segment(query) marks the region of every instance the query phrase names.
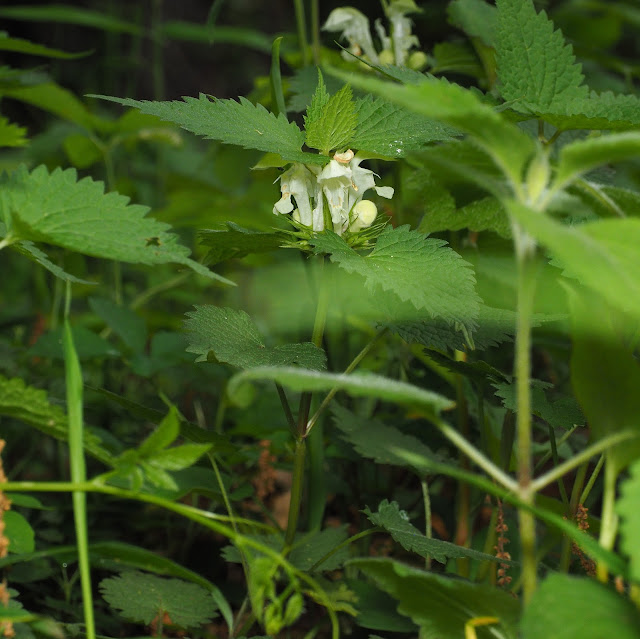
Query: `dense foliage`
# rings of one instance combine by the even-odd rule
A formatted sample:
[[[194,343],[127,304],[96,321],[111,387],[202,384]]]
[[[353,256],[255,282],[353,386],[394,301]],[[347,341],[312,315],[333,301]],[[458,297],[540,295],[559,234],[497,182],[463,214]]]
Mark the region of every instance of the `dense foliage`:
[[[320,19],[319,0],[294,0],[289,33],[273,38],[253,28],[223,25],[222,2],[213,2],[203,25],[164,20],[157,1],[150,19],[62,5],[0,7],[10,33],[0,33],[0,49],[12,57],[0,70],[2,173],[0,180],[0,554],[0,637],[258,636],[500,638],[640,638],[640,131],[640,99],[634,86],[640,13],[633,3],[568,0],[542,7],[530,0],[458,0],[421,7],[412,0],[385,0],[368,15],[353,7],[337,7]],[[151,55],[152,92],[123,95],[113,74],[74,91],[63,86],[64,66],[94,56],[15,36],[9,27],[30,22],[72,24]],[[165,46],[183,40],[212,51],[226,44],[270,54],[270,76],[256,76],[247,98],[188,97],[166,101]],[[437,42],[421,40],[426,18],[446,27]],[[32,66],[31,61],[51,58],[56,66]]]

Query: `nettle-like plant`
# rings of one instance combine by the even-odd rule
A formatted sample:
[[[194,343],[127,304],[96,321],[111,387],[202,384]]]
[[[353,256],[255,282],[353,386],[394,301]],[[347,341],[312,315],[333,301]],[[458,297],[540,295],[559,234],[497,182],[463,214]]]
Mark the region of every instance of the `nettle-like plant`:
[[[99,586],[109,604],[133,621],[194,628],[221,612],[231,636],[245,635],[256,623],[271,637],[292,627],[328,632],[312,611],[323,606],[334,638],[340,635],[340,618],[361,628],[442,637],[639,637],[640,368],[637,360],[640,329],[640,193],[631,172],[619,184],[597,169],[640,156],[640,99],[590,89],[564,37],[531,0],[453,0],[449,18],[473,44],[443,46],[419,61],[408,15],[419,9],[412,1],[384,2],[390,34],[377,23],[378,46],[365,16],[350,8],[336,9],[324,27],[342,33],[350,46],[341,63],[301,69],[293,80],[289,109],[305,112],[300,126],[288,117],[280,73],[280,39],[273,44],[272,110],[244,99],[187,98],[172,102],[96,96],[135,109],[114,123],[77,109],[105,159],[125,135],[176,134],[167,122],[204,138],[264,153],[254,169],[272,173],[271,228],[240,226],[229,209],[226,226],[199,232],[209,267],[222,268],[236,258],[274,256],[285,264],[267,316],[257,321],[240,308],[240,295],[222,305],[196,305],[184,323],[188,353],[195,354],[198,370],[214,366],[223,380],[217,406],[220,427],[226,412],[239,423],[268,421],[261,402],[273,383],[289,438],[282,448],[292,462],[290,500],[283,528],[238,513],[246,494],[234,496],[227,472],[246,454],[232,437],[191,424],[170,401],[166,416],[106,387],[100,393],[141,419],[159,425],[138,447],[117,444],[83,422],[84,386],[78,355],[79,329],[71,326],[71,289],[89,285],[43,251],[43,245],[119,263],[184,265],[221,287],[234,283],[193,259],[166,225],[146,216],[147,210],[71,169],[18,168],[0,181],[0,248],[19,253],[68,283],[61,339],[65,366],[66,413],[41,390],[19,378],[0,377],[0,414],[69,443],[71,482],[0,480],[15,506],[42,507],[22,492],[72,492],[86,636],[96,637],[90,568],[108,562],[193,582],[188,585],[137,572],[106,579]],[[136,546],[112,541],[89,542],[86,493],[133,500],[171,511],[229,540],[221,557],[243,569],[247,595],[236,611],[225,596],[223,584]],[[388,495],[373,507],[375,472],[353,490],[354,506],[373,525],[349,535],[346,526],[324,526],[328,493],[348,489],[348,480],[326,475],[346,462],[395,469],[413,488]],[[5,504],[4,527],[10,550],[0,567],[50,555],[75,560],[74,548],[35,550],[28,520]],[[142,376],[145,333],[132,309],[93,298],[92,311],[139,356],[132,369]],[[559,367],[566,384],[532,363],[532,342],[552,337],[572,352]],[[455,485],[454,542],[434,538],[435,503]],[[485,92],[438,78],[455,49],[462,72],[471,72]],[[397,543],[394,556],[371,557],[360,545],[365,538],[386,533]],[[0,623],[43,621],[16,603],[0,610]],[[292,311],[310,331],[310,341],[286,341]],[[212,510],[180,501],[188,492],[215,496]],[[16,144],[22,133],[4,121],[0,136],[5,145]],[[85,453],[108,468],[87,478]],[[428,234],[449,231],[452,244]],[[499,357],[514,337],[514,351]]]

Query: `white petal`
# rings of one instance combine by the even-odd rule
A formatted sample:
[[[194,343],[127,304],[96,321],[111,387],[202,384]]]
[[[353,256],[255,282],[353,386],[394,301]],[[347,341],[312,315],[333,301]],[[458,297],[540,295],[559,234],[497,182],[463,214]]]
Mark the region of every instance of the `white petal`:
[[[392,199],[394,192],[394,188],[389,186],[375,186],[374,189],[378,195],[387,199]]]

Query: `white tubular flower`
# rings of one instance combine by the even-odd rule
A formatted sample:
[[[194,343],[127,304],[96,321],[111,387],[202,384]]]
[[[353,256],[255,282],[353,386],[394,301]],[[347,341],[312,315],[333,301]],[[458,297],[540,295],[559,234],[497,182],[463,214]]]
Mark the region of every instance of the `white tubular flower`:
[[[363,52],[373,64],[378,64],[378,59],[377,53],[374,47],[369,25],[369,20],[366,16],[356,9],[352,7],[341,7],[333,10],[322,28],[325,30],[335,32],[341,32],[341,37],[346,38],[349,43],[351,52],[355,55],[361,55]]]
[[[353,151],[349,150],[343,153],[335,154],[333,159],[322,168],[315,165],[294,164],[280,177],[282,197],[274,206],[273,213],[293,213],[294,219],[318,232],[325,230],[324,211],[324,202],[326,198],[334,232],[341,234],[348,229],[354,232],[371,225],[376,216],[375,206],[372,202],[362,201],[366,191],[373,188],[379,196],[391,199],[395,190],[391,187],[377,187],[375,183],[373,171],[360,167],[360,163],[367,158],[354,155]]]
[[[414,35],[412,35],[412,21],[405,16],[409,13],[414,13],[420,11],[419,7],[415,4],[414,0],[392,0],[391,4],[385,7],[385,12],[391,24],[391,38],[393,42],[393,48],[396,65],[402,66],[406,65],[409,50],[414,47],[419,47],[419,39]]]
[[[295,208],[291,198],[294,197],[298,212],[297,218],[304,224],[308,226],[312,226],[312,206],[310,198],[315,194],[316,177],[304,164],[296,162],[286,171],[280,176],[282,198],[274,205],[273,214],[284,214],[291,213]]]

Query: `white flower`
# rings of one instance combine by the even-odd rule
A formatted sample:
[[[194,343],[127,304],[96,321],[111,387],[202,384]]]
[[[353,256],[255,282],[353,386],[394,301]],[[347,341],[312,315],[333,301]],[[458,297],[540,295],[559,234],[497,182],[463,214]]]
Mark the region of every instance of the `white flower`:
[[[365,54],[371,63],[378,64],[378,57],[372,39],[369,24],[369,20],[363,13],[352,7],[341,7],[333,10],[322,28],[328,31],[341,32],[341,37],[346,38],[349,43],[351,53],[358,56]]]
[[[293,213],[295,218],[316,231],[324,231],[324,200],[326,200],[334,231],[340,235],[347,229],[356,231],[368,226],[375,220],[376,214],[374,203],[358,205],[363,199],[365,192],[373,188],[379,196],[391,199],[395,190],[391,187],[377,187],[375,183],[373,171],[361,167],[360,163],[365,159],[348,150],[344,153],[338,154],[322,169],[314,165],[295,163],[280,177],[282,197],[274,206],[274,213]],[[291,197],[295,199],[296,209]]]

